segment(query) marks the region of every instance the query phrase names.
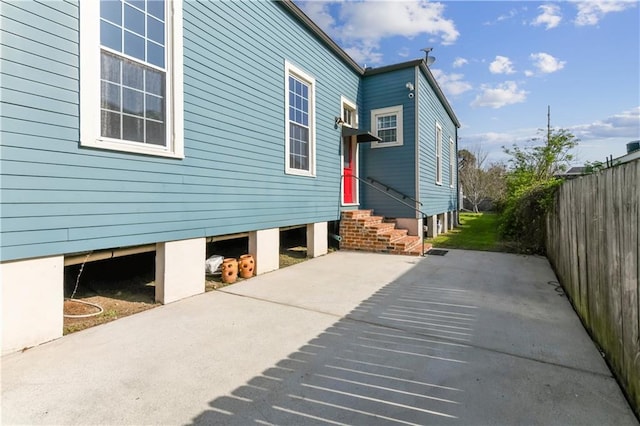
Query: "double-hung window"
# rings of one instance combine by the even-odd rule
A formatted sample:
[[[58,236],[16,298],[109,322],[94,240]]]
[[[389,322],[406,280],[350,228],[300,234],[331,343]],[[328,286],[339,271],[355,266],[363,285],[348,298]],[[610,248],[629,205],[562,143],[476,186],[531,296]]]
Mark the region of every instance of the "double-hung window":
[[[286,123],[285,134],[286,143],[285,173],[306,176],[315,176],[315,79],[289,63],[285,61],[285,75]]]
[[[81,77],[81,142],[83,146],[174,157],[183,157],[182,88],[182,28],[181,3],[176,0],[99,0],[80,3],[81,31],[80,69]]]
[[[436,139],[436,184],[442,185],[442,129],[440,124],[436,123],[436,133],[435,131]]]
[[[373,142],[371,145],[372,148],[386,147],[403,145],[403,129],[402,125],[403,109],[402,105],[397,106],[372,110],[371,113],[371,122],[373,133],[382,140],[379,142]]]

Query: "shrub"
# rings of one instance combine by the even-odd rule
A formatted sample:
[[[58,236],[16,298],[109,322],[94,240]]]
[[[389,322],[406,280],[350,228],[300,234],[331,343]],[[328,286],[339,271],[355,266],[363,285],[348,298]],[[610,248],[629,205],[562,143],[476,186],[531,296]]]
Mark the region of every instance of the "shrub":
[[[556,191],[563,181],[559,179],[549,179],[549,180],[517,189],[506,201],[501,216],[499,228],[501,236],[514,244],[519,252],[545,255],[546,219],[546,214],[553,204]]]

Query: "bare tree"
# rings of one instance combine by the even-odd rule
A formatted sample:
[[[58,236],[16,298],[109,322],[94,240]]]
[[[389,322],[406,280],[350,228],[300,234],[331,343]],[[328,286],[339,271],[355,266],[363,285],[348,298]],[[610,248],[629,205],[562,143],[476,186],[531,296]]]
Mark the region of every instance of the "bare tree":
[[[465,149],[458,151],[459,165],[459,175],[462,188],[465,196],[472,206],[473,212],[478,212],[480,204],[486,200],[494,200],[503,198],[505,187],[505,181],[506,167],[499,163],[490,165],[485,167],[486,158],[488,154],[479,147],[476,147],[470,151]]]

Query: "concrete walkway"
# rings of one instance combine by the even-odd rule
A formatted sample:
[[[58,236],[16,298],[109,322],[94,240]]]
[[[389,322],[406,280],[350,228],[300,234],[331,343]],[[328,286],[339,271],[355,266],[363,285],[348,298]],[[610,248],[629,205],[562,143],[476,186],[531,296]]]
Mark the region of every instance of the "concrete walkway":
[[[364,425],[401,424],[523,424],[638,425],[616,382],[561,291],[545,258],[452,250],[445,256],[410,257],[344,252],[335,253],[253,279],[74,334],[27,351],[2,357],[2,424],[281,424],[285,425],[346,424]]]

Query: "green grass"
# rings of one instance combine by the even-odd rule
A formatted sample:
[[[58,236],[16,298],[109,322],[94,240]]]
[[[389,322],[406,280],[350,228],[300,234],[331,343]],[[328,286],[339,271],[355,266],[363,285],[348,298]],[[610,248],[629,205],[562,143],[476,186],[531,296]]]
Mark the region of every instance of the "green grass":
[[[492,251],[508,251],[507,247],[503,244],[499,237],[498,230],[498,223],[499,215],[490,213],[460,213],[460,225],[452,230],[435,238],[427,239],[426,242],[430,243],[436,248],[453,248],[473,250]]]

